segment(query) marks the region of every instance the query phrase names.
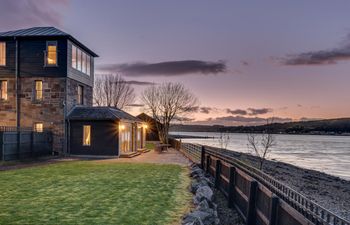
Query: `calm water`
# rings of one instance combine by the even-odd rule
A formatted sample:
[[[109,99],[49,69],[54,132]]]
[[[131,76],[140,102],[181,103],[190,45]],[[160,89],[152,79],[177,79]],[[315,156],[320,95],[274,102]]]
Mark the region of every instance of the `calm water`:
[[[332,136],[310,135],[285,135],[281,134],[276,136],[276,146],[274,146],[269,156],[269,159],[277,160],[292,164],[301,167],[320,171],[343,178],[344,179],[350,180],[350,136]],[[247,145],[247,134],[238,134],[229,134],[230,140],[227,149],[246,153],[250,151]],[[209,138],[211,139],[184,139],[185,142],[197,143],[210,146],[221,147],[218,139]],[[202,132],[172,132],[172,134],[176,134],[209,137],[219,137],[220,133]]]

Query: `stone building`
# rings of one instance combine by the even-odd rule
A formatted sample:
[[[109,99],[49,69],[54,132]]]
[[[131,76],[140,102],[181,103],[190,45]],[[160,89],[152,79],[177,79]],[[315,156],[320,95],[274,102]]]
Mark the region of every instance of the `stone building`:
[[[92,106],[92,96],[94,76],[94,58],[99,56],[76,39],[70,35],[53,27],[35,27],[33,28],[25,29],[0,33],[0,126],[23,128],[31,128],[38,131],[49,129],[53,132],[53,152],[62,153],[66,152],[67,144],[66,138],[67,130],[65,122],[68,114],[76,105],[83,106]]]

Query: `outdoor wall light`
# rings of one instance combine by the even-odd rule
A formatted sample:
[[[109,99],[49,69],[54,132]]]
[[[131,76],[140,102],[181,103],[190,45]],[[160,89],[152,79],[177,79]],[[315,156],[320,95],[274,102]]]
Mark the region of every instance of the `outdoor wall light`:
[[[122,130],[124,130],[125,129],[125,125],[119,125],[119,129]]]

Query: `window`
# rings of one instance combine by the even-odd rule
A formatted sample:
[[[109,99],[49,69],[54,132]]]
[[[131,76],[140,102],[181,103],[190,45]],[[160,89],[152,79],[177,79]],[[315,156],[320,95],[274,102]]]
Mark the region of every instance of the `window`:
[[[6,64],[6,42],[0,42],[0,66],[5,66]]]
[[[91,69],[91,58],[88,54],[87,57],[87,75],[91,76],[90,75]]]
[[[82,53],[82,71],[80,71],[86,74],[86,54],[84,53]]]
[[[43,82],[41,81],[35,81],[35,100],[40,101],[43,99]]]
[[[72,46],[72,67],[75,69],[77,69],[77,49],[73,44]]]
[[[85,74],[90,76],[91,70],[91,59],[90,55],[86,53],[79,48],[72,44],[72,59],[71,64],[72,62],[72,68],[73,68]]]
[[[34,126],[34,131],[37,132],[43,132],[43,123],[35,123]]]
[[[8,84],[7,81],[0,81],[0,100],[7,100],[8,96],[8,93],[7,88]]]
[[[57,42],[55,41],[49,41],[47,42],[46,59],[46,65],[49,66],[57,66]]]
[[[77,70],[81,71],[81,57],[82,53],[80,49],[77,49]]]
[[[83,128],[83,145],[86,146],[90,146],[91,144],[91,126],[89,125],[84,125]]]
[[[83,96],[84,91],[84,89],[83,91],[84,87],[80,85],[78,85],[78,103],[79,105],[83,105],[84,103],[84,94]]]

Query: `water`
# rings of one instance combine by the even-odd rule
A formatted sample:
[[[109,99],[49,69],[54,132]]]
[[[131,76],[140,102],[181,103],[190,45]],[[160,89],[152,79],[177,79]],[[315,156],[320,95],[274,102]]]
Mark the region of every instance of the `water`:
[[[349,180],[350,180],[350,136],[337,136],[315,135],[292,135],[278,134],[276,137],[276,146],[273,147],[268,159],[281,161],[305,168],[320,171]],[[246,153],[252,153],[247,144],[247,134],[230,133],[229,136],[229,141],[227,149]],[[218,139],[213,138],[205,139],[198,138],[200,139],[185,139],[182,141],[217,147],[221,147]],[[171,132],[171,134],[186,135],[205,137],[219,137],[221,133],[205,132]]]

